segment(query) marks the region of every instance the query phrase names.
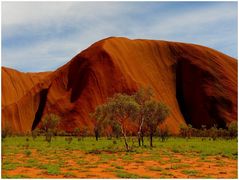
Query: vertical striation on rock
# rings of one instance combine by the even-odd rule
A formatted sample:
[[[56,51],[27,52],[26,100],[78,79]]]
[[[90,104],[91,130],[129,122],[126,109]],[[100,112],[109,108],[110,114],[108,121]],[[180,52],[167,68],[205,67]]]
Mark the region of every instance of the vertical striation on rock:
[[[162,101],[170,107],[171,111],[171,115],[162,126],[167,126],[171,133],[178,133],[180,124],[189,123],[199,128],[203,125],[212,126],[216,124],[220,127],[224,127],[229,123],[237,120],[237,60],[212,49],[197,45],[182,43],[153,40],[130,40],[126,38],[107,38],[94,44],[76,56],[66,64],[53,72],[39,73],[22,73],[12,69],[2,67],[2,122],[4,127],[6,123],[11,126],[12,130],[18,132],[25,132],[35,128],[43,117],[48,113],[55,113],[61,117],[60,128],[67,131],[71,131],[78,127],[86,126],[93,130],[93,120],[89,118],[89,113],[93,111],[97,105],[101,104],[115,93],[120,92],[131,94],[141,87],[150,87],[154,90],[156,99]]]

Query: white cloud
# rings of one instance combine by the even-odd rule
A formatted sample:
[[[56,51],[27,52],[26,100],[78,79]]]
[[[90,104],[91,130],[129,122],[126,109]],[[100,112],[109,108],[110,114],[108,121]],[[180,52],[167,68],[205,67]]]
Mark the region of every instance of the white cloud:
[[[207,28],[207,25],[211,23],[216,23],[222,21],[224,21],[233,17],[237,17],[237,13],[236,11],[232,11],[231,6],[222,5],[218,5],[218,6],[211,7],[203,9],[196,10],[192,10],[189,12],[185,12],[182,14],[176,15],[172,17],[168,18],[164,18],[166,19],[155,27],[156,28],[166,35],[177,32],[196,32],[204,30],[204,28]],[[156,32],[158,31],[153,31]]]
[[[172,13],[174,14],[156,12],[152,13],[150,8],[146,8],[143,4],[109,3],[71,2],[47,3],[49,2],[39,3],[22,3],[4,2],[2,5],[2,29],[3,39],[7,39],[11,38],[31,35],[37,39],[30,39],[29,45],[16,46],[12,47],[3,47],[2,54],[2,65],[8,66],[23,70],[33,70],[37,71],[52,70],[67,62],[75,55],[96,41],[109,36],[126,36],[130,38],[139,38],[162,39],[176,41],[185,41],[209,46],[216,48],[219,43],[224,43],[226,45],[231,44],[235,35],[235,31],[225,31],[225,28],[218,34],[208,31],[208,27],[220,25],[221,22],[233,21],[237,16],[236,8],[232,9],[232,5],[222,4],[186,11],[180,14]],[[37,63],[38,65],[35,69],[31,69],[31,65]]]

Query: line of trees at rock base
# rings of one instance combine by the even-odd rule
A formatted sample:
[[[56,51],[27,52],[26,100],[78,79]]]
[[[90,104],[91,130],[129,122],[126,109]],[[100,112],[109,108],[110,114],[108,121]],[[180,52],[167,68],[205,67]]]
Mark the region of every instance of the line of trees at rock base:
[[[154,99],[152,88],[143,89],[142,87],[140,90],[131,95],[117,93],[103,104],[96,107],[95,111],[90,114],[93,121],[94,119],[94,134],[97,141],[107,127],[111,127],[111,133],[107,134],[108,137],[114,137],[118,138],[122,136],[123,138],[126,150],[129,151],[130,147],[128,141],[128,136],[137,136],[138,146],[144,145],[144,136],[149,136],[150,144],[151,148],[153,145],[153,136],[159,136],[163,142],[170,136],[167,127],[159,128],[159,125],[163,123],[170,114],[170,110],[165,104]],[[44,117],[39,128],[37,128],[31,132],[33,139],[40,135],[44,135],[47,142],[51,142],[52,138],[57,135],[60,136],[77,136],[79,141],[84,137],[88,136],[91,134],[87,128],[75,128],[73,132],[69,133],[57,130],[60,121],[60,117],[54,114],[49,114]],[[179,136],[188,139],[192,137],[202,137],[202,141],[207,137],[213,140],[220,137],[229,139],[237,137],[237,122],[234,121],[228,125],[227,129],[217,128],[216,124],[212,128],[208,128],[204,125],[199,129],[193,128],[192,125],[180,125],[180,132]],[[137,132],[129,132],[128,122],[134,122],[137,126]],[[6,126],[2,130],[2,139],[11,134],[10,130]],[[72,137],[65,137],[69,144],[72,140]]]

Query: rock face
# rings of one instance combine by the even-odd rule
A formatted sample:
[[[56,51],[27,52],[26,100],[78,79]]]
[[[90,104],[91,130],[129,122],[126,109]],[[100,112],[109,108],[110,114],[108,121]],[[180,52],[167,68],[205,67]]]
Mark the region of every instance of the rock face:
[[[167,126],[172,133],[178,133],[180,124],[189,123],[198,128],[202,125],[209,127],[216,124],[220,127],[226,127],[227,123],[237,120],[237,60],[212,49],[198,45],[152,40],[131,40],[124,38],[107,38],[94,44],[76,56],[68,63],[53,72],[39,73],[23,73],[7,68],[2,67],[2,117],[3,127],[8,124],[14,132],[25,132],[34,129],[45,115],[49,113],[55,113],[61,117],[60,128],[70,132],[77,127],[87,126],[92,131],[94,122],[89,116],[90,112],[94,111],[95,107],[117,92],[132,93],[141,87],[149,87],[153,88],[156,98],[169,106],[171,110],[171,115],[165,122],[163,126]]]
[[[41,81],[47,77],[50,73],[49,72],[41,73],[24,73],[8,68],[2,67],[2,123],[3,127],[8,126],[15,132],[25,132],[32,129],[31,128],[34,118],[40,99],[39,92],[43,89],[40,86]]]

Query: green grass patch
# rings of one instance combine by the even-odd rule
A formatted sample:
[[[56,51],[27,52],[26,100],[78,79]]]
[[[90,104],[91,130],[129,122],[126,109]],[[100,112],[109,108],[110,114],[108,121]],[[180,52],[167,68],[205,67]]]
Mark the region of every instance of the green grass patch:
[[[6,161],[7,162],[3,162],[2,167],[3,170],[13,170],[17,168],[17,167],[21,167],[22,165],[20,163],[16,162],[12,162]]]
[[[113,160],[117,160],[117,157],[113,154],[109,154],[104,153],[97,155],[99,156],[101,161],[106,161]]]
[[[115,170],[116,169],[110,168],[106,168],[101,172],[114,172]]]
[[[34,159],[28,159],[27,162],[30,163],[38,163],[38,160]]]
[[[124,167],[122,166],[115,166],[116,169],[124,169]]]
[[[172,163],[177,163],[181,162],[181,159],[171,158],[170,158],[169,162]]]
[[[174,158],[175,153],[184,155],[187,158],[201,157],[199,161],[206,162],[214,162],[210,156],[215,156],[219,158],[224,157],[231,159],[238,159],[237,144],[237,139],[227,140],[218,138],[216,141],[210,141],[206,138],[203,142],[200,138],[192,138],[187,140],[179,137],[173,138],[169,138],[166,142],[162,142],[154,138],[154,147],[150,149],[148,138],[145,138],[145,146],[137,147],[137,143],[132,152],[125,152],[124,141],[121,139],[106,140],[108,139],[103,137],[97,142],[93,137],[86,137],[83,141],[78,141],[77,138],[73,138],[73,141],[69,144],[65,141],[65,137],[60,137],[54,138],[50,144],[45,141],[45,137],[41,136],[36,138],[33,142],[32,138],[27,142],[30,146],[26,149],[26,136],[16,136],[12,137],[7,137],[2,143],[2,153],[3,159],[2,170],[13,170],[19,167],[36,167],[45,170],[51,174],[58,174],[61,167],[69,168],[69,165],[66,167],[65,161],[72,159],[80,166],[90,166],[87,168],[93,168],[100,164],[105,164],[115,162],[122,159],[124,163],[131,162],[144,164],[145,161],[154,161],[161,164],[159,165],[171,163],[180,163],[180,158]],[[84,160],[84,156],[90,153],[94,156],[98,156],[99,160],[93,164]],[[49,164],[57,164],[55,168],[51,168],[37,161],[38,157],[40,157],[48,161]],[[180,169],[180,165],[172,165],[172,169]],[[222,167],[225,165],[217,161],[216,165]],[[36,150],[36,157],[33,157],[32,151]],[[16,160],[24,162],[21,164],[13,162]],[[79,155],[71,152],[76,151],[80,151]],[[122,170],[120,166],[113,169]],[[163,157],[170,158],[166,162]],[[113,141],[117,141],[114,145]],[[21,154],[25,156],[17,156]],[[81,169],[82,171],[86,171],[85,169]]]
[[[73,170],[79,170],[79,168],[75,167],[70,167],[66,169],[70,171]]]
[[[26,156],[30,156],[32,152],[29,150],[25,150],[24,153]]]
[[[162,170],[161,175],[166,176],[170,176],[170,177],[174,175],[170,172],[168,171],[163,171]]]
[[[25,175],[19,174],[17,175],[2,175],[2,178],[5,179],[17,179],[30,178],[30,177]]]
[[[229,158],[236,159],[238,155],[237,148],[237,139],[230,140],[220,139],[220,138],[215,141],[211,141],[207,139],[201,142],[201,138],[192,138],[188,140],[182,138],[176,137],[178,138],[170,138],[165,142],[158,141],[154,137],[154,148],[150,149],[148,146],[149,143],[148,138],[145,138],[145,143],[146,147],[140,147],[134,146],[134,152],[130,155],[145,152],[147,152],[152,155],[151,158],[153,160],[157,159],[158,157],[156,152],[162,151],[164,155],[170,156],[174,153],[188,154],[193,153],[193,154],[198,153],[205,156],[212,156],[218,155]],[[50,144],[45,141],[45,137],[41,136],[36,138],[36,140],[31,140],[27,143],[29,144],[28,150],[35,149],[42,155],[55,154],[59,154],[59,150],[68,152],[72,150],[80,150],[86,152],[91,152],[95,153],[107,151],[110,152],[120,152],[125,151],[123,141],[117,139],[107,140],[107,138],[102,138],[101,137],[99,141],[95,141],[94,137],[87,137],[82,141],[78,141],[74,138],[70,145],[65,141],[65,137],[60,137],[54,138]],[[7,137],[2,143],[3,150],[2,151],[3,155],[13,155],[20,152],[24,152],[26,150],[25,154],[27,155],[30,153],[25,149],[26,141],[26,136],[16,136],[12,137]],[[133,160],[129,156],[130,154],[129,152],[123,160]],[[111,143],[114,141],[118,142],[115,144]],[[109,157],[110,159],[115,158],[113,157]]]
[[[47,174],[52,175],[59,175],[60,173],[60,168],[58,164],[42,164],[37,167],[40,169],[45,169]]]
[[[135,163],[143,164],[145,162],[142,160],[135,160]]]
[[[7,165],[3,165],[2,168],[4,170],[13,170],[17,168],[18,167],[14,164],[5,164]]]
[[[181,172],[184,174],[192,176],[196,176],[199,172],[200,171],[194,170],[182,170]]]
[[[148,168],[149,170],[154,171],[163,171],[164,169],[160,167],[156,166],[152,166]]]
[[[85,168],[97,168],[99,166],[95,165],[86,165]]]
[[[127,154],[121,157],[123,161],[130,161],[134,160],[132,156],[133,155],[128,154],[130,155]]]
[[[125,171],[121,170],[115,170],[115,172],[116,176],[120,178],[134,179],[145,178],[149,178],[147,176],[143,176],[143,177],[136,174],[129,173]]]
[[[60,169],[58,165],[49,165],[47,168],[47,174],[52,175],[59,175],[60,173]]]
[[[223,161],[217,161],[216,164],[216,166],[223,167],[227,164]]]
[[[188,164],[174,164],[176,165],[172,165],[172,169],[176,170],[177,169],[188,167],[190,167],[190,165]]]
[[[86,165],[90,163],[84,160],[81,159],[77,161],[77,164],[80,165]]]
[[[82,168],[78,169],[79,172],[88,172],[88,169]]]
[[[77,176],[72,172],[67,172],[63,174],[64,178],[75,178]]]

